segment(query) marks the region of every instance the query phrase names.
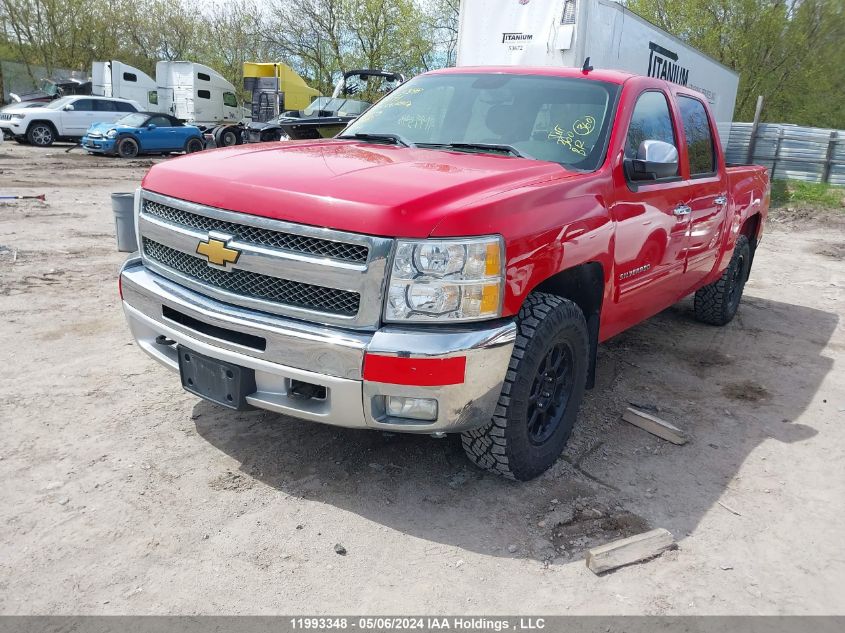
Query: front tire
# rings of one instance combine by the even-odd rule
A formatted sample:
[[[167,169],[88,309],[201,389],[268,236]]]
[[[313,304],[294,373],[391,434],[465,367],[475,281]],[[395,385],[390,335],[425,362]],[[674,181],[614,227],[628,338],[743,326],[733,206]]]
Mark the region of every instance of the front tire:
[[[750,245],[747,236],[740,235],[737,239],[730,263],[718,280],[696,291],[694,298],[694,313],[697,320],[712,325],[723,326],[732,320],[738,309],[746,281],[750,272],[751,258]]]
[[[137,141],[133,138],[129,136],[126,136],[119,139],[116,144],[116,154],[121,158],[129,159],[136,158],[140,151],[140,147]]]
[[[54,129],[49,123],[33,123],[27,131],[27,140],[30,144],[41,147],[49,147],[54,143],[56,136]]]
[[[554,464],[562,452],[574,426],[585,390],[589,363],[589,335],[583,312],[571,301],[554,295],[536,292],[528,297],[517,318],[517,337],[497,406],[491,421],[483,427],[462,434],[462,444],[469,459],[480,467],[511,479],[528,480],[538,476]]]

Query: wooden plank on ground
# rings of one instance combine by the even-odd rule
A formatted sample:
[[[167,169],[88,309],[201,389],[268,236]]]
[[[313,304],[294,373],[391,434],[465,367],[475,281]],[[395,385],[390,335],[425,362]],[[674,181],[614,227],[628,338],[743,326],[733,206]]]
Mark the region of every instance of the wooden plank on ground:
[[[609,543],[589,550],[586,559],[586,564],[589,569],[597,574],[651,558],[674,546],[675,542],[674,538],[670,532],[662,527],[651,531]]]
[[[678,445],[682,445],[687,442],[687,438],[685,434],[682,430],[667,422],[651,414],[629,407],[623,413],[622,419],[661,438]]]

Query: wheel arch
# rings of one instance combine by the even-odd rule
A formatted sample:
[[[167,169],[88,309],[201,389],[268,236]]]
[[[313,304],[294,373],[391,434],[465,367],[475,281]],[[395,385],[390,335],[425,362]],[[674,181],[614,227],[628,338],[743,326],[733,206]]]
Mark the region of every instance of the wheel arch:
[[[761,214],[757,212],[745,219],[740,229],[739,235],[744,235],[749,240],[750,255],[750,259],[747,273],[749,276],[753,263],[761,227]]]
[[[590,362],[588,370],[587,387],[592,388],[595,382],[596,359],[598,344],[600,317],[605,291],[605,278],[603,265],[596,261],[590,261],[563,270],[549,277],[537,285],[532,291],[545,292],[573,301],[581,309],[587,323],[590,341]]]

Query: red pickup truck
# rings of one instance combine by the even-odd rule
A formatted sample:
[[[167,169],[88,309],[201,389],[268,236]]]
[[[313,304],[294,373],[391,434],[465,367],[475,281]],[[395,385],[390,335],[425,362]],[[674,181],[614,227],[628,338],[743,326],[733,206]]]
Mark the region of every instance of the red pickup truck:
[[[349,427],[432,434],[461,433],[467,455],[478,466],[521,481],[537,476],[557,460],[573,428],[585,388],[592,386],[597,344],[694,293],[695,316],[704,323],[724,326],[735,315],[766,218],[770,187],[763,167],[727,165],[707,101],[693,90],[661,80],[607,71],[508,67],[447,69],[416,76],[376,104],[335,139],[231,147],[174,159],[152,167],[135,196],[139,250],[120,271],[121,293],[126,316],[139,347],[178,373],[185,389],[231,409],[258,407],[313,421]]]

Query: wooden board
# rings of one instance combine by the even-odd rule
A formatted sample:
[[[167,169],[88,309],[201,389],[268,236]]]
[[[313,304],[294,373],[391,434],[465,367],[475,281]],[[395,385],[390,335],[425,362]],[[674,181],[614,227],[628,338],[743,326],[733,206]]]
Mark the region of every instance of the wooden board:
[[[687,442],[687,438],[684,432],[673,425],[651,414],[629,407],[623,413],[622,419],[661,438],[678,445],[682,445]]]
[[[618,540],[602,546],[591,549],[587,552],[586,564],[589,569],[597,574],[651,558],[674,546],[675,542],[674,538],[670,532],[662,527],[654,530],[634,536]]]

